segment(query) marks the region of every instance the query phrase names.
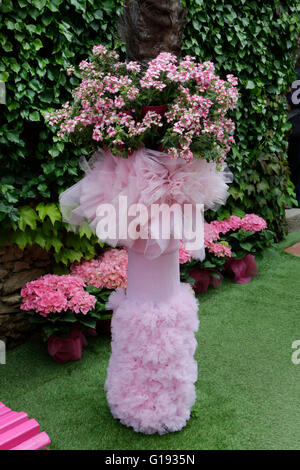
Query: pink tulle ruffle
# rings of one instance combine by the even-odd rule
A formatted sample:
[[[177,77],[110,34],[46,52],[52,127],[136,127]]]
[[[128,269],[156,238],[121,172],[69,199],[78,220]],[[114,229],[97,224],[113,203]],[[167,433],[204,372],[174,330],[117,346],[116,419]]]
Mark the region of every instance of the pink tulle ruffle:
[[[172,432],[180,430],[186,423],[190,416],[190,412],[195,400],[195,389],[194,384],[197,379],[197,364],[193,356],[197,345],[194,333],[198,328],[199,323],[197,314],[198,306],[197,301],[191,288],[188,284],[180,284],[176,294],[164,302],[146,301],[128,299],[121,288],[111,294],[107,307],[114,310],[112,321],[112,354],[110,359],[105,387],[108,401],[113,416],[129,427],[133,427],[135,431],[147,434]]]
[[[60,203],[63,220],[73,225],[82,225],[86,220],[101,240],[101,234],[97,229],[97,225],[101,217],[97,216],[96,211],[98,206],[109,203],[113,205],[118,216],[119,212],[119,196],[127,196],[128,205],[143,203],[148,209],[153,204],[165,204],[169,206],[176,203],[183,207],[184,204],[203,204],[205,209],[216,209],[225,203],[227,196],[228,183],[232,181],[232,173],[226,169],[218,171],[215,163],[201,159],[197,159],[187,162],[181,159],[173,160],[166,154],[145,148],[141,148],[126,159],[114,156],[109,152],[99,151],[92,157],[93,165],[85,163],[86,177],[60,195]],[[161,238],[155,239],[150,236],[160,222],[150,217],[140,229],[141,233],[147,233],[144,255],[154,258],[160,256],[168,247],[169,241]],[[123,238],[117,236],[104,240],[112,246],[123,245],[130,247],[134,246],[135,241],[127,237]],[[119,234],[124,222],[123,218],[117,218],[117,227],[116,234]],[[193,253],[194,257],[204,258],[204,249],[201,245],[199,253]],[[171,239],[176,231],[176,227],[171,226]],[[183,228],[188,221],[183,217],[182,222]],[[195,230],[194,214],[191,227]],[[127,225],[130,218],[127,216]]]

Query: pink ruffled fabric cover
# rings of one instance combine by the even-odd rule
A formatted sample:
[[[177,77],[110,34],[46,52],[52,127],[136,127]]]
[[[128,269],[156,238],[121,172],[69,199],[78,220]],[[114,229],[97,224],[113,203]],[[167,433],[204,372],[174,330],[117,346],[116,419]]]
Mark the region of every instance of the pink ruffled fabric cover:
[[[112,414],[125,425],[131,427],[137,432],[148,434],[173,432],[182,429],[188,420],[196,397],[194,384],[197,379],[197,363],[193,357],[197,344],[194,334],[199,324],[197,313],[198,309],[197,301],[190,286],[186,284],[179,284],[176,294],[158,303],[153,300],[136,300],[126,296],[123,290],[119,289],[109,297],[109,305],[114,311],[112,319],[112,350],[105,387],[108,401]]]
[[[187,162],[181,159],[173,160],[166,154],[145,148],[141,148],[126,159],[113,156],[110,152],[100,151],[96,152],[92,158],[92,164],[83,160],[86,176],[76,184],[61,194],[60,203],[64,221],[76,226],[80,225],[87,221],[92,229],[96,232],[97,224],[101,218],[97,217],[96,210],[99,205],[109,203],[114,206],[117,214],[119,213],[119,196],[127,196],[128,207],[132,204],[143,203],[148,209],[153,204],[180,204],[183,208],[183,204],[204,204],[204,208],[216,210],[219,206],[224,204],[227,198],[228,183],[232,181],[232,173],[225,168],[219,172],[216,168],[216,164],[202,159],[197,159]],[[160,256],[169,246],[169,240],[155,239],[149,237],[143,248],[145,256],[152,258]],[[133,239],[115,239],[104,240],[113,247],[118,245],[132,247],[137,243]],[[151,219],[149,210],[149,217],[145,225],[141,227],[141,232],[153,233],[155,226],[160,221]],[[200,245],[199,250],[193,253],[193,257],[204,259],[204,247]],[[174,237],[174,225],[171,229],[171,238]],[[123,221],[117,220],[117,230]],[[187,222],[183,217],[182,222],[183,226]],[[192,220],[193,231],[196,221]],[[102,235],[97,233],[99,239]]]

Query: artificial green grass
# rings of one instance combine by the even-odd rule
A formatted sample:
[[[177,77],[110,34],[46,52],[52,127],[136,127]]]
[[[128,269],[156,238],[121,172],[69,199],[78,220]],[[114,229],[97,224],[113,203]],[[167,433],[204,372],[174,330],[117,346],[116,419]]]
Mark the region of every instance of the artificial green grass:
[[[197,386],[197,399],[189,423],[182,431],[161,436],[156,435],[146,436],[124,427],[110,415],[103,388],[110,351],[110,339],[103,337],[91,338],[81,361],[64,365],[55,364],[47,354],[45,346],[36,339],[7,353],[7,365],[0,365],[0,400],[16,411],[23,410],[39,421],[42,430],[46,430],[52,440],[51,449],[149,449],[153,450],[212,449],[300,449],[300,443],[300,366],[292,363],[292,342],[300,339],[300,258],[283,252],[283,248],[300,240],[300,231],[289,236],[276,253],[267,253],[259,263],[259,275],[248,284],[241,286],[226,280],[218,290],[212,290],[200,297],[200,328],[197,334],[198,344],[196,355],[199,367]]]

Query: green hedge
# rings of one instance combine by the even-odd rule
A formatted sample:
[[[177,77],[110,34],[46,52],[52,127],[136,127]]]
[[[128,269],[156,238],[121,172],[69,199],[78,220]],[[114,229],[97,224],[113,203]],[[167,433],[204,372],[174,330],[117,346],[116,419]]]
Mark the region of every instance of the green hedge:
[[[120,0],[97,0],[93,1],[79,0],[4,0],[0,6],[0,42],[2,50],[0,54],[0,79],[6,83],[7,106],[0,105],[0,164],[2,169],[0,180],[0,219],[3,229],[0,235],[0,243],[13,240],[22,248],[27,244],[37,243],[48,250],[52,249],[56,260],[66,263],[79,259],[83,256],[90,257],[94,255],[96,239],[89,234],[85,236],[85,230],[77,236],[67,231],[67,227],[63,224],[57,206],[58,195],[61,190],[73,184],[82,174],[78,166],[78,157],[82,152],[69,144],[65,144],[54,136],[50,128],[45,125],[43,113],[46,109],[58,107],[70,97],[70,92],[77,83],[77,79],[68,77],[65,72],[65,68],[85,58],[94,44],[105,43],[115,48],[120,48],[121,44],[117,37],[115,25],[116,19],[122,8]]]
[[[287,132],[290,126],[286,123],[287,107],[285,93],[295,78],[295,54],[300,28],[300,4],[292,0],[281,1],[271,0],[262,1],[258,0],[212,0],[208,2],[201,0],[185,1],[189,8],[189,20],[185,33],[184,51],[197,56],[201,60],[212,60],[221,76],[231,72],[239,78],[240,102],[232,117],[236,123],[236,144],[227,161],[234,174],[234,181],[230,189],[231,196],[226,207],[218,213],[226,216],[237,207],[248,212],[254,212],[266,219],[279,238],[283,236],[285,229],[284,208],[292,202],[294,197],[293,188],[288,178],[287,153]]]
[[[122,0],[14,0],[3,0],[0,6],[0,80],[5,81],[7,90],[7,105],[0,105],[0,163],[2,170],[0,180],[0,220],[3,225],[2,240],[14,240],[21,245],[36,242],[56,252],[56,258],[67,262],[85,255],[92,255],[95,239],[84,234],[76,236],[67,232],[57,213],[53,218],[53,211],[60,191],[74,183],[82,174],[78,166],[80,150],[55,138],[43,119],[44,110],[57,107],[69,97],[77,79],[66,75],[64,69],[86,57],[94,44],[104,43],[119,50],[124,50],[116,34],[117,17],[122,7]],[[295,77],[295,65],[294,54],[299,26],[299,12],[294,1],[216,0],[186,0],[189,10],[184,42],[184,52],[197,56],[199,60],[212,60],[221,76],[231,72],[239,77],[241,98],[238,109],[232,115],[237,125],[236,144],[227,160],[235,176],[227,206],[218,213],[220,217],[242,210],[257,213],[265,218],[281,238],[284,228],[284,207],[293,199],[293,188],[289,182],[286,158],[287,144],[287,133],[285,92]],[[86,245],[86,249],[81,248],[80,237]],[[43,217],[37,206],[41,203]],[[62,246],[56,240],[63,240]]]

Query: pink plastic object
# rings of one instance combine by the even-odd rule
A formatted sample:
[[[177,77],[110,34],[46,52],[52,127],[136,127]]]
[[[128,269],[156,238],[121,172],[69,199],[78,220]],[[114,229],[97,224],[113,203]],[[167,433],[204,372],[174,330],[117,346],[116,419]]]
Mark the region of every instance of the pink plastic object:
[[[39,433],[39,423],[34,419],[29,419],[27,414],[24,412],[17,412],[13,411],[0,402],[0,450],[41,450],[51,443],[49,436],[44,432]]]

